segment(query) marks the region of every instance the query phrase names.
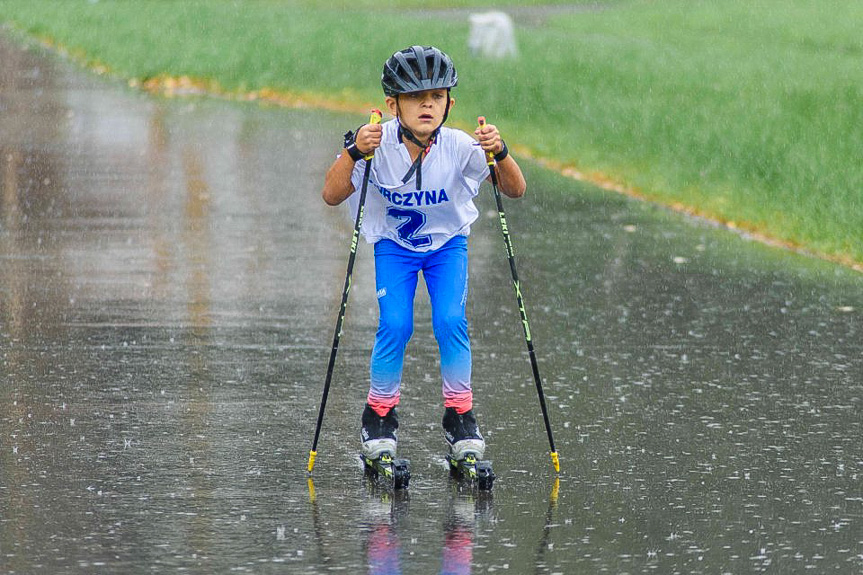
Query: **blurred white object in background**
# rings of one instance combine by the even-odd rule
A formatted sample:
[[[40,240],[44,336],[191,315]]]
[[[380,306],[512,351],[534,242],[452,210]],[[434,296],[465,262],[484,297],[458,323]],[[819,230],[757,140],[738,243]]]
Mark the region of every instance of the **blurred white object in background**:
[[[468,43],[468,47],[474,56],[499,59],[517,56],[517,50],[512,19],[505,13],[497,11],[483,13],[471,14],[469,20],[471,25]]]

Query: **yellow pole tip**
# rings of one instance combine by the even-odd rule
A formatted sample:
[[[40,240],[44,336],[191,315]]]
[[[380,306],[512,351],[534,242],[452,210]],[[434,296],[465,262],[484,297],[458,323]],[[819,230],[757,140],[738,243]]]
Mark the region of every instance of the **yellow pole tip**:
[[[308,473],[311,474],[313,469],[317,453],[316,451],[310,451],[308,463]]]
[[[560,467],[559,456],[557,452],[551,452],[551,455],[552,461],[554,465],[555,471],[559,473],[560,469]]]

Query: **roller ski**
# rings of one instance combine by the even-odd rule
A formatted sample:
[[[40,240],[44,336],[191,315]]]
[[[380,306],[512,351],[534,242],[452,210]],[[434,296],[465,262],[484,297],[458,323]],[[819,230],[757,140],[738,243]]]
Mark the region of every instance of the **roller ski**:
[[[451,476],[458,481],[469,485],[483,491],[488,491],[492,489],[495,477],[490,460],[482,460],[485,448],[485,443],[478,427],[474,413],[470,410],[462,414],[458,414],[454,408],[446,408],[443,420],[444,436],[449,446],[449,452],[446,457]]]
[[[391,486],[393,490],[402,490],[408,488],[411,475],[409,467],[411,462],[406,459],[394,459],[391,453],[385,452],[376,458],[369,458],[360,453],[360,458],[363,462],[365,474],[376,483]]]
[[[362,427],[361,431],[362,449],[360,456],[366,475],[375,481],[391,487],[395,490],[406,489],[409,485],[410,476],[409,459],[395,459],[397,443],[398,416],[395,408],[391,408],[383,418],[367,404],[362,415]]]

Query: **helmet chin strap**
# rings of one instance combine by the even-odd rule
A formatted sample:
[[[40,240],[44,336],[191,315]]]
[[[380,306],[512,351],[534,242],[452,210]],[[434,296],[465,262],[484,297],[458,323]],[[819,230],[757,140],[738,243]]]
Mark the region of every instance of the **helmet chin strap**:
[[[417,146],[421,149],[420,153],[407,172],[402,179],[402,183],[407,183],[416,172],[416,186],[418,190],[422,189],[422,164],[424,157],[428,154],[448,116],[450,105],[449,88],[447,91],[447,103],[443,119],[441,123],[432,133],[429,137],[426,143],[421,142],[408,128],[401,124],[399,117],[401,114],[398,105],[398,97],[396,97],[397,110],[399,113],[397,117],[398,125],[398,134],[400,142],[404,143],[404,138]]]

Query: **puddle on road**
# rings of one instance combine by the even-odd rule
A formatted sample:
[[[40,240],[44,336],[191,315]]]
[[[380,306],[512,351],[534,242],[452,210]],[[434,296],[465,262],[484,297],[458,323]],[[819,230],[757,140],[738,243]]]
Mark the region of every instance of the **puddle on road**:
[[[528,166],[529,197],[506,205],[563,471],[556,485],[493,203],[484,193],[471,242],[471,322],[478,411],[498,478],[491,498],[460,491],[449,481],[442,457],[440,386],[427,297],[420,295],[405,371],[400,450],[413,461],[410,493],[394,496],[366,484],[356,461],[360,407],[367,391],[368,354],[376,325],[370,247],[362,246],[312,485],[305,472],[344,273],[351,222],[319,200],[320,182],[342,134],[357,118],[210,101],[155,99],[79,73],[55,59],[0,41],[0,402],[0,542],[3,572],[179,569],[254,572],[293,570],[366,572],[735,572],[803,569],[852,571],[861,569],[861,321],[863,278],[851,271],[764,247],[650,206],[598,192]]]

